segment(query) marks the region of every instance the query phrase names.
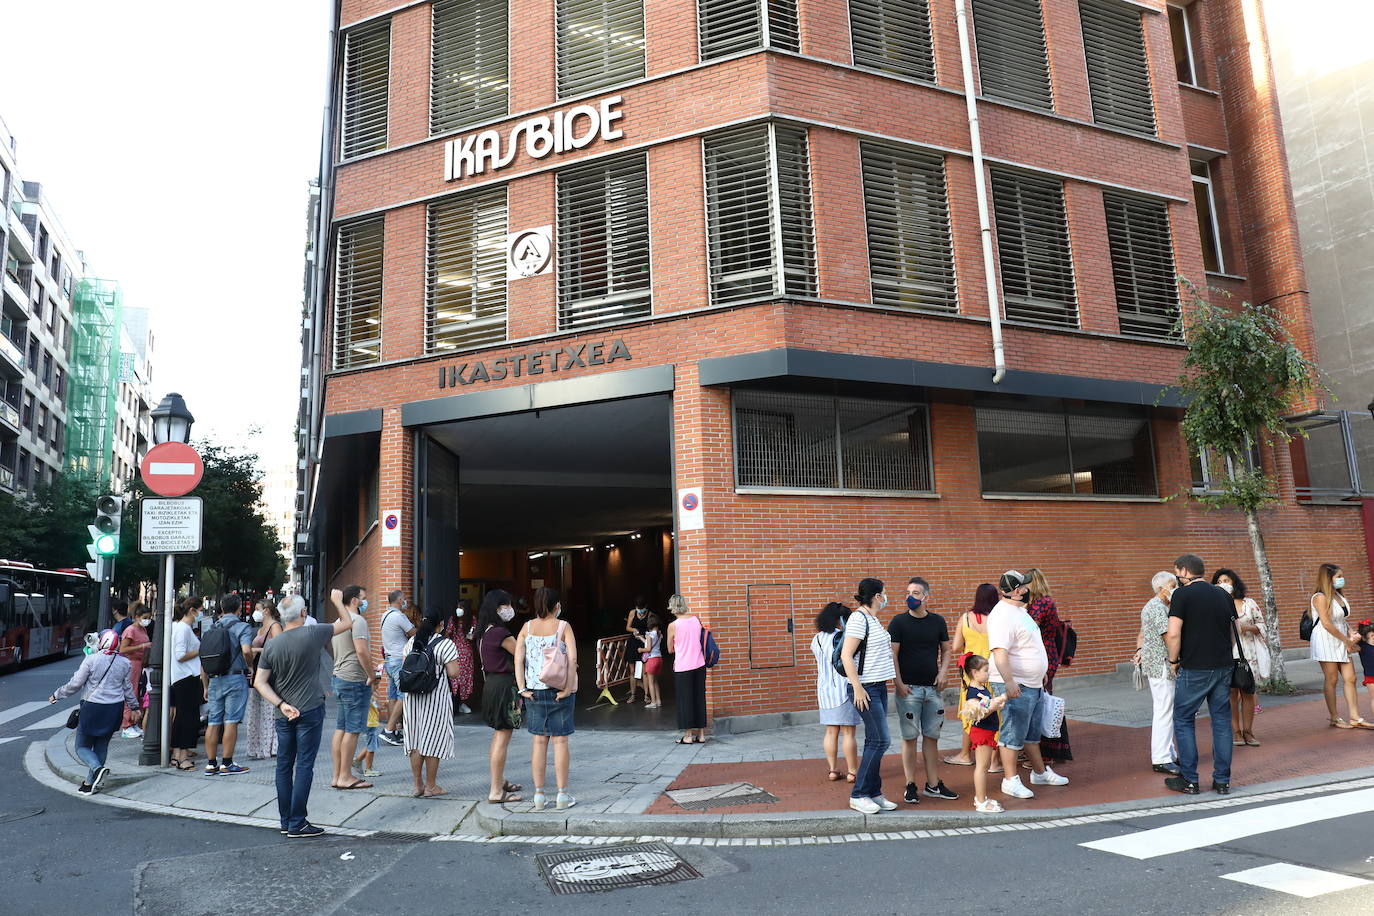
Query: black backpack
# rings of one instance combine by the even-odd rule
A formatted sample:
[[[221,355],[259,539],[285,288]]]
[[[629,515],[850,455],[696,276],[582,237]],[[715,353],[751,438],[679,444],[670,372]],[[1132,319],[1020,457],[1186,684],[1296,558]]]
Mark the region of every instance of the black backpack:
[[[413,694],[430,694],[441,681],[436,669],[438,665],[431,649],[435,641],[444,637],[436,634],[426,645],[412,645],[411,650],[405,655],[400,671],[398,687],[401,692]]]
[[[212,677],[228,674],[232,665],[236,649],[228,627],[217,624],[208,629],[201,639],[199,655],[203,672]]]
[[[847,678],[847,673],[844,668],[842,656],[842,649],[845,637],[846,630],[836,630],[832,638],[831,664],[835,671],[842,677]],[[868,640],[867,619],[865,618],[866,624],[865,633],[854,655],[856,674],[862,676]]]

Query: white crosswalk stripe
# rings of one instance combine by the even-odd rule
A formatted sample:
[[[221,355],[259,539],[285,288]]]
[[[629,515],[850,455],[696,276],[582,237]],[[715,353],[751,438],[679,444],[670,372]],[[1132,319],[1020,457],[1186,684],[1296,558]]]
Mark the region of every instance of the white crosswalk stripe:
[[[0,711],[0,725],[30,714],[40,709],[45,708],[48,704],[43,700],[39,700],[20,704],[16,706]]]
[[[65,726],[71,711],[78,706],[72,706],[38,722],[25,726],[25,730],[37,730],[52,729]]]
[[[12,736],[0,738],[0,745],[13,741],[17,740],[24,736],[16,735]]]
[[[1137,832],[1080,844],[1085,847],[1142,860],[1225,843],[1242,838],[1350,815],[1374,811],[1374,788],[1249,809],[1216,816],[1184,821],[1155,829]]]
[[[1372,884],[1369,880],[1286,863],[1275,863],[1220,876],[1224,879],[1277,891],[1304,898],[1311,898],[1322,895]]]

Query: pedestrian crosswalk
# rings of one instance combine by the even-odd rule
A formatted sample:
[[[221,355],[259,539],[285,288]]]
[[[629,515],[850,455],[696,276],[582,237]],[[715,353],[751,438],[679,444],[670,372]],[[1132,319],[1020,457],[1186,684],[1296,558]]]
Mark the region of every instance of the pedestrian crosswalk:
[[[1156,828],[1119,835],[1079,844],[1086,848],[1141,860],[1148,860],[1231,843],[1235,841],[1330,820],[1374,811],[1374,787],[1275,804],[1267,804],[1219,815],[1188,819]],[[1274,862],[1266,865],[1221,875],[1221,879],[1250,885],[1304,898],[1310,898],[1374,883],[1364,878],[1286,862]]]
[[[47,730],[65,726],[72,710],[80,705],[74,704],[48,717],[24,727],[24,731]]]
[[[23,717],[48,706],[46,700],[40,700],[25,703],[0,711],[0,725]]]

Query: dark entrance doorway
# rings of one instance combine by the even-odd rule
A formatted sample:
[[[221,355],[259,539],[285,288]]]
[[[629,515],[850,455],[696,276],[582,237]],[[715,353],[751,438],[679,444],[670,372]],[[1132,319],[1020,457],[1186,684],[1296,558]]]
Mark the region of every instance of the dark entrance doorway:
[[[501,587],[526,600],[541,586],[556,588],[562,596],[565,618],[578,634],[580,666],[579,724],[643,728],[672,722],[671,689],[665,690],[664,707],[651,710],[623,705],[627,684],[612,689],[621,706],[597,705],[595,649],[597,639],[624,635],[627,615],[639,596],[651,610],[662,611],[675,586],[672,519],[671,402],[667,394],[644,397],[480,418],[427,427],[424,454],[434,456],[420,489],[433,513],[425,521],[424,538],[437,552],[421,549],[425,593],[468,600],[475,610],[488,590]]]

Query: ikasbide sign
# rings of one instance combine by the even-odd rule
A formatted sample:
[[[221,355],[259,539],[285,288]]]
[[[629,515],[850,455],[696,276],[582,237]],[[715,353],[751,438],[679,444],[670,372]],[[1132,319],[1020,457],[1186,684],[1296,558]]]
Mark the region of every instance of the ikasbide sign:
[[[445,143],[445,181],[452,181],[479,175],[506,167],[513,161],[523,144],[526,155],[535,160],[587,147],[597,140],[614,141],[624,137],[624,128],[616,125],[624,116],[619,109],[623,96],[611,96],[594,103],[579,104],[547,115],[535,116],[516,123],[503,137],[497,130],[486,130],[457,137]]]
[[[618,338],[608,342],[604,341],[588,344],[572,344],[545,351],[536,351],[496,359],[490,362],[484,361],[468,362],[439,368],[439,388],[454,388],[477,383],[553,373],[568,369],[607,365],[622,360],[632,360],[631,352],[623,340]]]

